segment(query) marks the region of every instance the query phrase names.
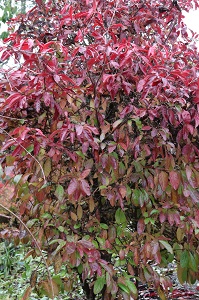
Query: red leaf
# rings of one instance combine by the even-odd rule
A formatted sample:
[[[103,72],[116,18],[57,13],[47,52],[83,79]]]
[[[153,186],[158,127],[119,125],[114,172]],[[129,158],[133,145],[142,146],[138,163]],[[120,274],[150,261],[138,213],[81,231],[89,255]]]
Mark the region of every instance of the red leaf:
[[[18,93],[15,93],[11,95],[6,99],[6,103],[10,108],[16,105],[16,103],[19,107],[19,105],[18,103],[20,102],[25,98],[22,94]]]
[[[151,244],[152,249],[152,253],[153,255],[156,254],[159,250],[159,244],[155,239]]]
[[[194,119],[195,121],[195,127],[196,129],[199,125],[199,114],[197,112]]]
[[[60,81],[60,76],[56,74],[54,74],[53,77],[56,83],[59,83]]]
[[[83,179],[81,180],[80,181],[81,185],[81,189],[85,195],[90,196],[91,194],[89,185],[87,181]]]
[[[156,51],[156,46],[151,46],[148,51],[148,56],[154,56],[154,55]]]
[[[168,185],[168,174],[166,172],[162,171],[161,171],[159,175],[159,182],[161,187],[163,191],[165,191]]]
[[[192,170],[190,166],[187,165],[186,168],[186,175],[189,182],[190,179],[192,174]]]
[[[126,187],[124,186],[119,186],[119,191],[123,199],[126,195]]]
[[[137,87],[137,91],[140,92],[142,91],[144,86],[146,82],[146,80],[144,79],[142,79],[138,82]]]
[[[168,215],[168,221],[171,226],[173,226],[175,222],[175,217],[173,213],[169,212]]]
[[[35,0],[36,3],[39,7],[43,5],[43,0]]]
[[[164,223],[166,219],[166,216],[162,211],[159,215],[159,219],[161,223]]]
[[[75,42],[82,42],[84,37],[82,33],[82,30],[79,29],[75,38]]]
[[[69,186],[68,187],[68,194],[71,195],[78,189],[78,183],[77,179],[73,178],[70,182]]]
[[[187,187],[189,188],[187,188],[189,192],[189,194],[194,203],[198,203],[199,201],[199,192],[195,189],[190,186]]]
[[[43,99],[46,106],[49,106],[53,99],[53,98],[52,94],[51,94],[47,92],[46,91],[43,95]]]
[[[180,184],[180,176],[178,172],[176,171],[171,171],[169,174],[170,184],[171,182],[172,187],[176,190],[177,190]]]
[[[83,131],[83,126],[81,125],[75,125],[76,132],[79,137],[82,133]]]
[[[124,108],[120,114],[120,118],[123,119],[127,114],[131,113],[133,109],[133,105],[129,104],[131,105],[128,105]]]
[[[190,123],[191,121],[191,117],[189,112],[187,111],[183,111],[182,114],[182,119],[183,119],[185,123]]]
[[[75,84],[75,82],[65,74],[61,74],[59,75],[63,82],[67,85],[68,83],[69,82],[73,84],[74,86]]]
[[[34,40],[32,39],[27,39],[25,40],[24,40],[20,47],[21,50],[31,50],[32,47],[34,43]]]
[[[87,240],[83,239],[81,240],[79,240],[78,243],[79,244],[88,249],[94,249],[95,248],[93,244],[91,244],[93,243]]]
[[[73,242],[68,242],[66,245],[66,252],[69,254],[75,253],[74,252],[76,249],[76,244]]]
[[[65,151],[70,158],[75,162],[76,162],[78,161],[78,157],[76,153],[75,152],[73,153],[69,151],[66,149],[65,150]]]
[[[144,232],[145,226],[144,219],[142,218],[138,220],[137,226],[137,230],[138,234],[142,234]]]
[[[89,174],[91,170],[92,169],[87,169],[85,170],[81,173],[80,178],[82,179],[86,178]]]

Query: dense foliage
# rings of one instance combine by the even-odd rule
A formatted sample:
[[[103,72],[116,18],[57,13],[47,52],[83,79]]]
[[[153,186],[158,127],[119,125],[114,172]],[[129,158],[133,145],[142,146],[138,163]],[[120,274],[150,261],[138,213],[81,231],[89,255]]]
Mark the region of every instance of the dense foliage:
[[[199,235],[199,144],[198,136],[199,114],[199,79],[197,74],[199,66],[199,56],[193,41],[196,37],[192,31],[188,32],[183,20],[183,10],[189,11],[194,6],[198,7],[198,1],[132,1],[122,0],[118,1],[98,0],[67,1],[57,0],[46,3],[37,0],[35,7],[26,14],[10,20],[10,34],[1,50],[1,60],[5,62],[11,58],[16,64],[7,70],[2,69],[0,82],[1,162],[5,179],[14,184],[15,213],[29,229],[37,241],[37,245],[21,224],[18,236],[15,231],[15,242],[31,240],[33,249],[27,255],[39,255],[38,247],[47,252],[47,265],[53,265],[56,273],[65,265],[70,278],[51,281],[47,278],[37,280],[36,271],[31,277],[31,282],[23,299],[27,299],[32,289],[42,290],[51,297],[62,289],[73,290],[80,280],[87,299],[137,299],[139,281],[154,285],[161,299],[165,299],[171,287],[170,281],[157,273],[152,265],[163,267],[175,259],[180,282],[194,283],[198,277],[199,253],[198,243]],[[12,236],[12,231],[6,227],[1,233],[2,237]]]

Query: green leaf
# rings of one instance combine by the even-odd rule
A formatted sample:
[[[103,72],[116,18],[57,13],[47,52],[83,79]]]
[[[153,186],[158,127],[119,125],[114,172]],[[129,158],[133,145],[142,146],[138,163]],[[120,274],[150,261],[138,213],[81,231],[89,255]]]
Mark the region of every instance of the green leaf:
[[[30,228],[39,220],[35,218],[36,219],[33,219],[29,220],[26,224],[28,228]]]
[[[66,243],[67,242],[61,239],[56,239],[51,241],[50,240],[49,245],[56,243],[60,244],[58,245],[63,245],[63,247]]]
[[[108,229],[108,225],[104,223],[100,223],[100,227],[103,229]]]
[[[153,209],[150,213],[150,215],[154,214],[158,214],[159,212],[159,210],[155,209]]]
[[[34,150],[34,145],[30,145],[25,149],[30,153]]]
[[[135,284],[130,280],[126,280],[126,283],[129,289],[133,294],[137,294],[137,289]]]
[[[198,266],[196,261],[195,258],[191,252],[189,254],[189,266],[193,271],[197,272],[198,270]]]
[[[105,239],[104,238],[96,237],[97,240],[100,246],[103,247],[105,244]]]
[[[51,214],[46,212],[47,213],[42,214],[42,216],[41,217],[45,219],[51,219],[52,217],[52,215]]]
[[[98,242],[94,240],[92,242],[96,249],[100,248],[99,247]]]
[[[183,268],[182,271],[182,281],[183,283],[187,281],[188,272],[187,268]]]
[[[180,266],[183,268],[187,268],[189,264],[189,254],[187,250],[184,250],[181,255],[180,258]]]
[[[115,214],[115,219],[117,224],[122,224],[126,223],[126,217],[124,213],[121,208],[118,208]]]
[[[99,185],[99,190],[106,189],[108,187],[105,185],[101,185],[100,187]]]
[[[102,290],[104,286],[105,282],[106,282],[104,277],[98,277],[94,284],[94,293],[95,295],[99,294]]]
[[[118,283],[118,285],[120,288],[122,290],[128,294],[130,293],[128,292],[130,292],[128,287],[122,283]]]
[[[53,255],[56,255],[58,251],[59,252],[66,244],[66,241],[59,239],[56,240],[59,244],[55,251],[54,250]]]
[[[60,185],[58,184],[55,191],[55,196],[59,199],[57,200],[62,200],[64,195],[64,188]]]
[[[74,229],[77,229],[81,227],[81,223],[77,223],[74,225]]]
[[[147,204],[149,197],[146,191],[142,189],[135,189],[133,192],[133,204],[136,206],[140,205],[140,207],[143,207],[146,202]]]
[[[162,240],[158,241],[164,246],[169,253],[173,254],[173,250],[169,243],[166,241]]]
[[[118,226],[116,230],[117,232],[117,236],[121,236],[123,234],[124,230],[121,226]]]
[[[115,238],[115,241],[117,245],[122,245],[122,243],[119,238]]]
[[[43,168],[45,176],[48,177],[51,172],[52,168],[52,163],[50,158],[47,158],[44,164]]]
[[[82,274],[83,270],[83,265],[81,263],[77,268],[79,274]]]
[[[80,151],[76,151],[76,154],[84,159],[85,157],[85,155]]]
[[[136,125],[140,131],[141,129],[142,131],[142,123],[140,119],[138,118],[137,118],[133,121],[135,121]]]
[[[148,202],[149,197],[147,192],[144,190],[142,190],[142,197],[145,202]]]
[[[119,174],[123,176],[125,173],[126,169],[124,164],[122,163],[124,162],[120,162],[119,165]]]
[[[65,228],[63,226],[59,226],[58,229],[60,232],[64,232]]]
[[[53,279],[61,288],[63,285],[63,283],[61,278],[60,275],[55,275],[54,274]]]

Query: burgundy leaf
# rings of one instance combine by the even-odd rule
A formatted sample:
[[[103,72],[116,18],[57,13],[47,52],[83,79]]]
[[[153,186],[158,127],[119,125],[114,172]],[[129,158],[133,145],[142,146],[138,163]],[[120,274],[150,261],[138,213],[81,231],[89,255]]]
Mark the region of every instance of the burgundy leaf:
[[[75,192],[76,189],[77,191],[78,187],[78,183],[77,179],[73,178],[70,182],[67,191],[68,189],[68,194],[71,195]]]
[[[145,226],[144,219],[139,219],[137,225],[137,230],[138,234],[142,234],[144,232]]]
[[[168,185],[168,174],[166,172],[162,171],[161,171],[159,175],[159,182],[161,187],[163,191],[165,191]]]
[[[81,189],[84,194],[88,196],[92,195],[91,194],[90,189],[88,182],[84,179],[81,179],[80,181],[81,185]]]
[[[177,190],[180,184],[180,176],[178,172],[176,171],[171,171],[170,173],[169,171],[169,176],[170,182],[172,186],[175,190]]]

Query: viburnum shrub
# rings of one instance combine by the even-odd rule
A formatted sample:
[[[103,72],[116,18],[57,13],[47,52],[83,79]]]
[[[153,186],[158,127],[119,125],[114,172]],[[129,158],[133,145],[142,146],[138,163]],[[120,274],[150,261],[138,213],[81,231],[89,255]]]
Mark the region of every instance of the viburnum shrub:
[[[81,282],[86,299],[136,299],[139,294],[139,282],[152,284],[162,299],[166,299],[172,287],[171,282],[156,271],[156,267],[167,267],[170,262],[176,261],[179,282],[194,283],[198,277],[199,253],[199,141],[198,137],[199,115],[199,57],[194,41],[197,37],[192,31],[188,32],[183,20],[183,12],[199,6],[198,1],[158,1],[96,0],[68,1],[56,0],[45,3],[37,0],[36,6],[24,15],[19,15],[10,21],[9,28],[10,34],[1,48],[1,61],[8,64],[1,68],[0,91],[0,117],[1,163],[5,178],[14,188],[15,215],[19,221],[19,234],[15,237],[15,241],[31,242],[32,249],[27,255],[43,255],[47,266],[53,265],[55,273],[59,273],[61,266],[66,265],[68,278],[37,278],[35,270],[24,296],[26,300],[32,289],[44,290],[50,298],[64,290],[71,291]],[[1,237],[11,236],[10,228],[2,230]]]

